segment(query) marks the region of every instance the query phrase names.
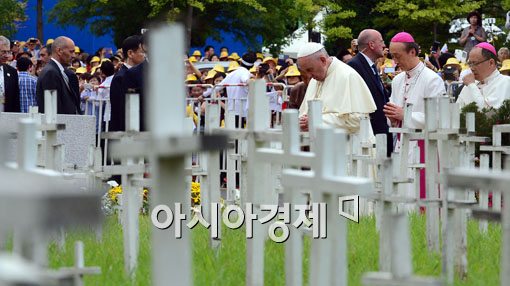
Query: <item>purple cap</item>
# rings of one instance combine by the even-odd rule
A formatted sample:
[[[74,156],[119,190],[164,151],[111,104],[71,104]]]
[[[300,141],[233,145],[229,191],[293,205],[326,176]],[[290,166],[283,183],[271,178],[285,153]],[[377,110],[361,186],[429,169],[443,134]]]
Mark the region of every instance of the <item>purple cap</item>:
[[[414,41],[414,39],[411,34],[410,34],[406,32],[401,32],[397,34],[391,39],[391,42],[411,43],[415,42]]]
[[[475,47],[481,48],[487,50],[496,56],[497,56],[497,54],[496,50],[494,46],[486,42],[484,42],[477,44]]]

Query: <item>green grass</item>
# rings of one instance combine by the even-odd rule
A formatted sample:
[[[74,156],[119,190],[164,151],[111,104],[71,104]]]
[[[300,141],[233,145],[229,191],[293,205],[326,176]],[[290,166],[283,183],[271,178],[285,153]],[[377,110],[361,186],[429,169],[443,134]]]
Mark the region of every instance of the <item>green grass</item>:
[[[55,244],[50,245],[50,265],[54,268],[73,265],[73,249],[74,241],[81,240],[85,243],[85,265],[101,267],[102,275],[86,277],[86,285],[150,285],[150,245],[149,230],[151,226],[149,218],[141,215],[140,226],[140,249],[139,266],[136,272],[136,279],[132,281],[124,274],[122,232],[120,225],[115,217],[109,217],[104,223],[102,241],[97,241],[94,233],[90,231],[69,231],[65,247],[61,252]],[[245,277],[245,248],[246,242],[244,229],[235,230],[225,229],[222,234],[222,244],[217,253],[209,247],[209,232],[202,228],[195,228],[192,232],[193,254],[193,277],[195,285],[244,285]],[[478,230],[478,224],[471,220],[468,226],[468,278],[463,281],[456,281],[454,285],[499,285],[501,229],[500,224],[490,224],[488,234],[481,234]],[[375,220],[371,218],[363,218],[359,224],[349,223],[349,285],[361,285],[361,278],[364,272],[378,270],[378,235],[375,229]],[[413,257],[413,269],[417,275],[429,275],[439,277],[441,270],[441,255],[428,253],[426,245],[425,218],[419,214],[410,217]],[[266,244],[265,259],[265,285],[284,285],[284,244],[278,244],[268,240]],[[308,261],[310,249],[310,239],[305,239],[304,264],[304,281],[308,280]]]

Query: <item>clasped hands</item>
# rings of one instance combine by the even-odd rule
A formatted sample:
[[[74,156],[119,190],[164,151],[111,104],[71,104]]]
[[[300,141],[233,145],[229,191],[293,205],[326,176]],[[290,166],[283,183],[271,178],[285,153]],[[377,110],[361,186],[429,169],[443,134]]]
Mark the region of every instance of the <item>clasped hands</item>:
[[[404,114],[403,108],[393,103],[389,102],[384,106],[383,112],[384,111],[386,117],[389,118],[392,123],[398,122],[403,120]]]

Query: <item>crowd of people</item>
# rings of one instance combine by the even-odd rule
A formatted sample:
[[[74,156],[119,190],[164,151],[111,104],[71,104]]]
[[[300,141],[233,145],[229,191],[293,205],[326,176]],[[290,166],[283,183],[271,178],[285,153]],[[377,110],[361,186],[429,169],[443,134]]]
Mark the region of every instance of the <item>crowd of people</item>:
[[[368,29],[361,32],[348,49],[343,49],[334,57],[330,57],[322,45],[308,42],[295,57],[281,56],[277,58],[260,52],[248,52],[240,56],[224,47],[217,51],[211,45],[185,56],[187,95],[194,103],[186,112],[196,118],[204,115],[205,99],[213,97],[229,98],[222,105],[241,119],[246,117],[248,88],[238,84],[246,84],[253,79],[263,79],[269,83],[267,92],[275,95],[277,107],[300,109],[302,129],[306,129],[307,116],[307,99],[322,99],[324,106],[324,121],[328,124],[346,129],[350,133],[357,132],[362,114],[369,114],[374,134],[387,133],[389,126],[397,126],[402,119],[402,107],[407,102],[413,102],[412,125],[417,128],[424,126],[422,97],[447,93],[464,105],[474,101],[481,107],[498,107],[509,94],[506,90],[510,73],[510,53],[507,47],[501,47],[497,53],[495,47],[485,41],[487,36],[482,27],[480,14],[473,12],[466,17],[470,24],[462,33],[459,42],[466,52],[466,59],[460,59],[436,42],[429,49],[423,50],[410,34],[398,33],[387,46],[381,33],[376,30]],[[1,58],[0,94],[4,99],[4,112],[28,112],[30,106],[37,106],[40,112],[44,111],[44,90],[58,90],[58,113],[69,114],[99,114],[98,101],[107,102],[102,115],[110,122],[110,130],[125,130],[124,94],[131,89],[143,95],[143,71],[148,62],[147,46],[143,36],[133,35],[124,40],[121,47],[114,53],[110,49],[101,48],[93,54],[84,53],[70,38],[62,36],[55,39],[48,39],[43,46],[39,39],[31,38],[24,42],[10,40],[0,35]],[[141,129],[145,129],[143,117],[144,108],[142,99],[141,114]],[[389,151],[395,146],[388,141]],[[272,108],[275,113],[282,109]]]

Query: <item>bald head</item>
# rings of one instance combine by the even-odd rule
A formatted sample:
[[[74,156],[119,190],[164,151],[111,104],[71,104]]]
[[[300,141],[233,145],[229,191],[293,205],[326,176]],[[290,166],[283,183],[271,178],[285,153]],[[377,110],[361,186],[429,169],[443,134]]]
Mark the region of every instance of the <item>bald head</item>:
[[[75,46],[73,40],[69,38],[64,36],[59,36],[61,37],[56,38],[53,43],[51,48],[52,52],[51,54],[53,58],[59,62],[64,66],[69,66],[71,62],[74,52]]]
[[[366,29],[361,31],[358,37],[358,46],[359,50],[373,61],[383,56],[385,46],[386,47],[383,39],[381,33],[376,30],[372,29]]]

